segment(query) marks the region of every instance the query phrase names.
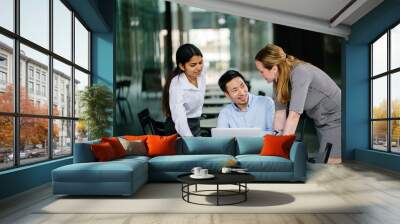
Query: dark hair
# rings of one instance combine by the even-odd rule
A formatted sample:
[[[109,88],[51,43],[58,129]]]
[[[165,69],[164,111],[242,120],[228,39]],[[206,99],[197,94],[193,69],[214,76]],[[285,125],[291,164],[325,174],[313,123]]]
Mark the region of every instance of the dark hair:
[[[223,92],[227,92],[226,89],[226,84],[236,77],[240,77],[245,83],[248,88],[249,86],[249,84],[241,74],[237,71],[233,70],[228,70],[219,78],[218,83],[218,84],[220,88]]]
[[[190,61],[193,56],[198,56],[203,57],[203,56],[199,48],[198,48],[192,44],[187,43],[182,45],[178,48],[178,49],[176,53],[176,64],[177,64],[174,70],[168,74],[165,85],[163,90],[162,101],[162,109],[164,113],[167,117],[171,117],[171,113],[169,105],[169,90],[171,82],[172,79],[176,76],[183,72],[180,68],[179,65],[183,65]]]

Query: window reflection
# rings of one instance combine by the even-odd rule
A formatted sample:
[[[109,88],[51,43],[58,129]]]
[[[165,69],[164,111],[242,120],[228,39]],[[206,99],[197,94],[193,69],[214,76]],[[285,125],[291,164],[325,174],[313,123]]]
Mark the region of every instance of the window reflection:
[[[53,145],[53,156],[54,158],[69,155],[73,154],[72,153],[72,122],[71,120],[60,120],[58,119],[53,121],[53,133],[52,137]]]
[[[391,75],[391,117],[396,118],[400,118],[400,91],[398,87],[400,86],[400,72],[396,73]]]
[[[391,69],[394,69],[400,67],[400,24],[391,30]]]
[[[72,73],[71,67],[59,61],[54,59],[53,62],[53,115],[65,117],[72,117],[72,80],[71,71]]]
[[[20,0],[20,31],[22,36],[39,45],[43,47],[48,49],[49,45],[49,1],[47,0],[34,0],[36,1],[28,0]]]
[[[14,13],[14,8],[13,4],[14,0],[1,0],[0,3],[0,26],[11,31],[14,31],[14,25],[13,21]]]
[[[400,153],[400,120],[395,120],[391,121],[391,151],[393,152]]]
[[[373,76],[380,74],[387,71],[387,34],[385,34],[376,41],[372,46],[373,53],[372,60]]]
[[[0,112],[14,112],[14,88],[13,57],[13,40],[2,35],[0,35]]]
[[[40,161],[45,160],[49,158],[48,149],[48,119],[25,117],[21,117],[20,120],[20,149],[19,153],[20,157],[20,163],[23,164],[34,163]]]
[[[53,0],[53,39],[53,44],[54,44],[53,48],[54,52],[64,57],[69,60],[71,60],[71,53],[72,23],[71,25],[72,12],[59,0]]]
[[[48,56],[22,44],[21,43],[20,58],[20,105],[21,113],[29,114],[33,114],[48,115],[48,106],[49,102],[48,89],[49,84],[48,81],[49,72],[48,67]],[[34,75],[32,77],[32,71]]]
[[[75,122],[75,141],[76,143],[83,142],[88,140],[88,128],[86,122],[83,120],[79,120]]]
[[[79,20],[75,17],[75,63],[86,69],[89,69],[89,33]]]
[[[385,76],[380,78],[373,80],[373,100],[372,98],[373,104],[373,111],[372,118],[386,118],[388,117],[387,112],[387,77]]]
[[[14,162],[13,142],[14,132],[13,117],[9,116],[2,116],[0,114],[0,166],[0,170],[3,169],[13,166]]]
[[[387,121],[375,121],[373,122],[372,123],[372,133],[373,149],[384,151],[387,151],[388,146],[387,145]]]
[[[75,110],[75,117],[80,117],[81,112],[81,108],[79,107],[80,101],[80,94],[89,84],[89,75],[77,69],[75,69]]]

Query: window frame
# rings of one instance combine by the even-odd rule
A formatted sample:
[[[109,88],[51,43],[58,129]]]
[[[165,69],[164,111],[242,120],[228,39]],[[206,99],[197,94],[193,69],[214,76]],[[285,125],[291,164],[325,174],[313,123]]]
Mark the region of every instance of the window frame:
[[[53,51],[53,34],[54,30],[53,26],[54,22],[53,13],[53,0],[48,0],[49,8],[49,48],[47,49],[20,35],[20,0],[13,0],[13,6],[14,14],[13,20],[14,30],[12,31],[0,26],[0,34],[8,38],[12,39],[13,43],[12,67],[11,71],[14,79],[14,112],[0,112],[0,116],[11,116],[13,120],[13,151],[14,157],[13,166],[0,168],[0,172],[3,171],[45,162],[50,160],[63,158],[73,156],[75,139],[75,126],[80,117],[75,117],[75,108],[72,106],[70,115],[60,116],[53,115],[53,58],[71,67],[71,104],[74,105],[76,96],[74,85],[75,79],[75,68],[89,76],[89,81],[88,86],[92,85],[91,53],[92,47],[91,39],[92,35],[92,31],[84,21],[72,7],[64,0],[59,0],[71,13],[70,24],[71,22],[71,53],[71,59],[67,59]],[[46,115],[20,113],[20,106],[20,45],[22,44],[48,56],[49,61],[48,66],[47,82],[45,86],[45,94],[48,98],[48,111]],[[48,155],[38,162],[34,162],[21,164],[20,157],[20,118],[43,118],[47,119],[48,125],[47,147]],[[71,121],[71,154],[60,156],[54,156],[53,137],[53,123],[58,120],[62,120]],[[88,70],[75,63],[75,27],[74,22],[75,18],[81,23],[88,32]],[[30,79],[30,67],[27,63],[26,81],[32,81],[34,86],[34,92],[36,92],[35,85],[39,82],[42,89],[42,81],[41,77],[43,70],[39,74],[39,80],[36,80],[36,69],[33,67],[33,79]],[[42,94],[37,95],[43,97]]]
[[[380,34],[368,44],[369,50],[369,149],[375,151],[384,152],[394,154],[400,154],[400,152],[392,152],[392,121],[400,121],[400,117],[392,117],[392,105],[391,93],[392,87],[391,83],[392,75],[394,75],[400,71],[400,67],[391,69],[391,32],[393,28],[400,25],[400,21],[393,24],[383,32]],[[385,118],[373,118],[373,91],[374,93],[373,81],[377,79],[382,77],[386,77],[387,94],[387,103],[386,107],[387,113]],[[382,36],[387,35],[387,58],[386,71],[382,73],[376,74],[374,77],[373,70],[373,44],[377,42]],[[381,150],[374,148],[373,123],[377,121],[386,121],[387,130],[386,133],[387,136],[386,141],[386,151]]]
[[[6,72],[2,70],[0,70],[0,85],[6,84],[7,82],[8,77]]]

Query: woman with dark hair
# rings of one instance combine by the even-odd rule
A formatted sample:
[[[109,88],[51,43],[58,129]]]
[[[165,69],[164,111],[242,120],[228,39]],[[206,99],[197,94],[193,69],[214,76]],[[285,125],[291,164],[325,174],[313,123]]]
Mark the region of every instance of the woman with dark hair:
[[[285,53],[282,48],[276,45],[270,44],[259,51],[255,57],[255,64],[261,75],[270,83],[272,82],[274,87],[275,109],[274,130],[278,133],[285,135],[290,135],[295,133],[299,120],[300,116],[304,111],[314,122],[319,140],[319,150],[320,154],[318,158],[321,162],[327,142],[332,144],[332,152],[330,158],[331,162],[340,162],[341,158],[341,90],[337,85],[325,72],[309,63],[305,62]]]
[[[176,53],[176,68],[168,75],[163,92],[162,103],[163,110],[167,118],[166,123],[166,129],[168,134],[174,133],[175,131],[181,136],[198,136],[200,133],[200,118],[204,101],[206,85],[206,80],[205,69],[203,69],[203,57],[201,51],[195,46],[191,44],[184,44],[179,47]]]

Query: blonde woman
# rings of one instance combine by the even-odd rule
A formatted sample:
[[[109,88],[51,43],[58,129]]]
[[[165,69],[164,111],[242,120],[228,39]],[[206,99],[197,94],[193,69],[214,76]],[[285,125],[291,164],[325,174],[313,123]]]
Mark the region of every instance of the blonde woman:
[[[319,155],[318,160],[321,162],[326,143],[330,143],[333,145],[329,162],[340,162],[341,154],[341,90],[336,84],[325,72],[309,63],[307,63],[285,53],[282,48],[276,45],[270,44],[260,50],[255,57],[255,64],[260,73],[269,83],[273,82],[274,89],[275,107],[274,130],[279,133],[286,135],[294,134],[299,121],[300,115],[304,112],[312,119],[313,119],[319,140]]]

